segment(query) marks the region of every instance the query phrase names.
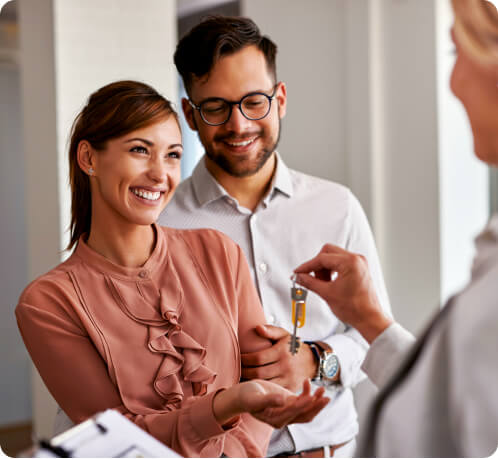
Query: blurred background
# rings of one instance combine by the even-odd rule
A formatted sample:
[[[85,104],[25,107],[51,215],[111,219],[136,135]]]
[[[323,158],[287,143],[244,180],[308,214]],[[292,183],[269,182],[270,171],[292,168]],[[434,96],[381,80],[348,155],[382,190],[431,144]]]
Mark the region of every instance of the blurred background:
[[[0,125],[0,446],[10,455],[29,445],[31,432],[50,438],[55,406],[31,364],[18,332],[13,312],[21,291],[31,280],[55,266],[68,255],[63,250],[68,241],[69,195],[66,151],[71,123],[92,91],[117,79],[138,79],[152,85],[179,106],[183,90],[172,59],[177,40],[207,13],[250,16],[278,45],[277,73],[288,89],[288,111],[283,123],[279,151],[290,167],[350,186],[361,202],[373,227],[395,318],[417,334],[443,301],[466,282],[473,254],[472,240],[496,207],[497,175],[473,158],[470,128],[462,107],[449,91],[449,76],[455,56],[449,33],[453,17],[448,0],[145,0],[0,0]],[[186,178],[203,153],[195,134],[183,127],[185,151],[181,174]],[[373,390],[366,384],[356,392],[360,417]]]

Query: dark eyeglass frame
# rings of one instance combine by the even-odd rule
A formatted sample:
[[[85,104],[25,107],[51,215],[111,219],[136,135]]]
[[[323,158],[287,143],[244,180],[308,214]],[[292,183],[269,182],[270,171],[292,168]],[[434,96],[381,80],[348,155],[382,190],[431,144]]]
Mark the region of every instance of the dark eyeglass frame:
[[[232,114],[233,106],[237,105],[241,113],[246,119],[254,121],[260,120],[266,117],[270,113],[271,109],[272,102],[275,98],[275,95],[279,85],[279,83],[276,83],[273,88],[273,91],[271,95],[269,95],[263,92],[252,92],[245,95],[238,101],[230,101],[222,98],[216,97],[208,98],[202,101],[197,106],[190,98],[188,101],[192,108],[198,110],[201,118],[203,122],[211,126],[219,126],[224,124],[228,122]],[[213,123],[206,120],[203,115],[202,108],[203,104],[213,101],[222,101],[228,105],[229,109],[228,114],[226,120],[220,123]],[[251,118],[245,114],[242,108],[242,104],[245,99],[256,95],[261,95],[267,98],[269,103],[267,112],[263,116],[256,118]]]

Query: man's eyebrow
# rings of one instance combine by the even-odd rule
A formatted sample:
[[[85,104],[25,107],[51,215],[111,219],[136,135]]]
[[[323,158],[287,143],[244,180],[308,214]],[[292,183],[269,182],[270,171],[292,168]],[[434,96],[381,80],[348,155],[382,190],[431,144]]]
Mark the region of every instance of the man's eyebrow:
[[[146,139],[140,138],[136,137],[138,138],[134,138],[126,140],[125,143],[129,143],[135,141],[140,141],[144,143],[149,146],[153,146],[155,144],[151,141]]]

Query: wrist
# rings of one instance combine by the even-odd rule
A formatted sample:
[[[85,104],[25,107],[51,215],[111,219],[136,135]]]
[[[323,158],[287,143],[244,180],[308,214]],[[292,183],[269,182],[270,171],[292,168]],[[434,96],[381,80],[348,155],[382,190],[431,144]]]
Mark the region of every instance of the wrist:
[[[370,344],[392,324],[393,320],[382,313],[383,312],[376,311],[374,315],[367,317],[365,321],[356,328],[369,344]]]
[[[304,344],[307,346],[312,357],[310,367],[310,371],[308,374],[308,379],[312,380],[316,378],[319,372],[320,356],[320,351],[317,346],[313,341],[304,341]]]
[[[224,427],[234,422],[235,418],[244,411],[240,405],[238,394],[240,384],[238,384],[229,388],[220,390],[213,399],[213,413],[218,423]]]
[[[312,351],[317,364],[316,372],[311,380],[321,385],[325,385],[338,384],[340,381],[340,363],[338,358],[329,344],[323,341],[316,341],[312,342],[308,341],[307,343]],[[334,366],[336,373],[332,376],[330,373]]]

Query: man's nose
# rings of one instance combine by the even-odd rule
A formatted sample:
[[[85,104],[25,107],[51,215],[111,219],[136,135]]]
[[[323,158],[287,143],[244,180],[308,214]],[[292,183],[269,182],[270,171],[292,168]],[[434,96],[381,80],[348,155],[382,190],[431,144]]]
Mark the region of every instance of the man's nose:
[[[250,125],[252,121],[246,118],[242,113],[239,105],[233,105],[231,114],[228,120],[225,125],[228,130],[236,132],[242,132],[246,130]]]

